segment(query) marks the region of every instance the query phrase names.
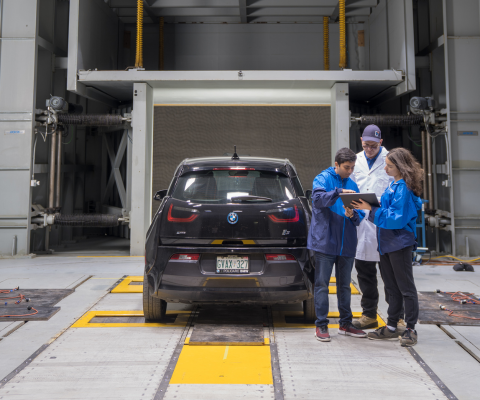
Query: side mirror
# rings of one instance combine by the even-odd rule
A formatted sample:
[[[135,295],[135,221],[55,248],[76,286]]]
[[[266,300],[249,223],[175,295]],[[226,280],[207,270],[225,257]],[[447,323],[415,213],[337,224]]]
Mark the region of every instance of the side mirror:
[[[153,200],[161,201],[167,194],[168,190],[166,188],[165,190],[161,190],[156,192],[153,198],[155,199]]]
[[[312,195],[312,190],[306,190],[306,196],[307,200],[309,200],[310,202]]]

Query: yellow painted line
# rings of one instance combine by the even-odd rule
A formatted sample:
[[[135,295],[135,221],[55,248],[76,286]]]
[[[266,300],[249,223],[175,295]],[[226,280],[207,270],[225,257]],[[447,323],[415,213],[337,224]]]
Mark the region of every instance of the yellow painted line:
[[[273,385],[270,348],[269,346],[184,346],[180,355],[171,379],[169,384],[254,384]]]
[[[273,323],[275,328],[315,328],[315,324],[303,323],[285,323],[285,317],[303,317],[303,311],[273,311]],[[340,315],[338,311],[336,312],[329,312],[328,318],[339,318]],[[377,313],[377,320],[380,327],[385,325],[385,323],[381,317]],[[360,318],[362,314],[361,312],[352,312],[353,318]],[[339,328],[339,324],[328,324],[329,328]]]
[[[144,256],[77,256],[77,258],[144,258]]]
[[[121,283],[114,288],[111,292],[112,293],[142,293],[143,291],[143,285],[130,285],[130,283],[135,282],[143,282],[144,278],[143,276],[129,276],[125,278],[124,278]]]
[[[190,341],[190,338],[187,337],[184,342],[185,345],[188,345]]]
[[[336,283],[336,277],[331,277],[330,279],[330,283]]]
[[[351,290],[351,294],[356,295],[360,294],[360,293],[351,282],[350,286]],[[336,294],[337,292],[337,287],[335,286],[329,286],[329,294]]]
[[[79,320],[72,325],[72,328],[101,328],[124,327],[185,327],[190,315],[190,311],[167,311],[166,314],[178,314],[178,315],[174,323],[90,323],[91,320],[96,317],[143,317],[143,311],[140,310],[136,311],[89,311],[82,316]]]

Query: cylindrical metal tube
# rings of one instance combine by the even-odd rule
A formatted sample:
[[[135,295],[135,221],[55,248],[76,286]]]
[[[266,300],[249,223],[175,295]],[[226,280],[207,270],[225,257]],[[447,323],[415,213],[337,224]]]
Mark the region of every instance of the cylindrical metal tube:
[[[15,256],[17,253],[17,236],[15,235],[14,234],[13,239],[12,252],[12,256]]]
[[[434,208],[433,203],[433,185],[432,164],[432,148],[430,135],[426,135],[427,153],[427,176],[428,182],[427,180],[428,193],[429,205],[429,209],[433,209]]]
[[[114,126],[123,124],[123,118],[121,115],[109,114],[58,114],[58,121],[66,125],[73,125],[96,126]]]
[[[49,192],[49,196],[48,200],[49,208],[53,208],[55,205],[55,200],[54,196],[55,192],[55,174],[56,170],[55,166],[56,158],[56,149],[57,135],[58,134],[54,133],[50,135],[51,137],[51,142],[50,169]]]
[[[323,27],[324,55],[324,70],[330,70],[329,65],[330,67],[329,60],[329,17],[325,16],[324,15],[323,22]]]
[[[160,17],[159,26],[159,70],[164,70],[164,17]]]
[[[58,132],[57,134],[58,146],[57,144],[56,175],[56,182],[55,203],[55,207],[60,207],[61,184],[61,175],[62,153],[63,148],[62,143],[62,136],[60,132]]]
[[[427,173],[427,159],[426,138],[426,132],[422,130],[421,132],[422,150],[422,168],[424,172],[423,189],[423,197],[425,200],[429,200],[428,197]]]

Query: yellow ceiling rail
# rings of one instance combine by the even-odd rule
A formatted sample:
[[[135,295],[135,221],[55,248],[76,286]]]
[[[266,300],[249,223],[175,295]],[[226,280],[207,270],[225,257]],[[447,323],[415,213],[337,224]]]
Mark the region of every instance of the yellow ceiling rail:
[[[324,70],[330,70],[329,61],[329,17],[325,16],[323,18],[323,38],[324,44],[323,48],[324,54]]]
[[[345,10],[345,0],[339,0],[339,19],[340,41],[340,61],[339,65],[341,69],[345,69],[347,65],[346,54],[346,33]]]
[[[136,50],[136,55],[135,68],[143,68],[143,0],[137,0],[137,27]]]

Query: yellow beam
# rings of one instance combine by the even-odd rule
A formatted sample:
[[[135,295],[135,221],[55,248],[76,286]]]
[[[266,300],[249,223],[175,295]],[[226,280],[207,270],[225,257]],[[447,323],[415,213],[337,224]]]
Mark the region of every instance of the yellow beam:
[[[143,276],[129,276],[125,278],[110,292],[113,293],[142,293],[143,291],[143,285],[131,285],[132,282],[143,282],[144,278]]]

